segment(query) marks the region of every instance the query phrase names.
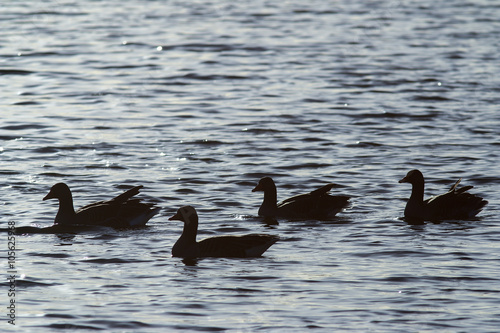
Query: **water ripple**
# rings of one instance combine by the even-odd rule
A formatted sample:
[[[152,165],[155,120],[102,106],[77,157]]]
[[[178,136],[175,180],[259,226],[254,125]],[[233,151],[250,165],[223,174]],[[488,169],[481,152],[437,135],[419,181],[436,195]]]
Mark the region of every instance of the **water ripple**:
[[[454,331],[495,332],[500,323],[494,312],[499,294],[498,281],[499,138],[497,25],[500,7],[488,2],[352,2],[212,2],[110,1],[104,2],[6,2],[2,9],[1,78],[2,121],[0,128],[3,221],[0,229],[4,235],[10,222],[16,225],[17,300],[23,302],[18,325],[30,332],[72,329],[159,332],[184,329],[192,331],[302,331],[313,328],[325,331]],[[145,184],[141,194],[164,209],[142,229],[51,227],[58,203],[41,201],[53,183],[64,181],[75,189],[75,207],[110,198],[109,189],[124,190],[130,184]],[[282,236],[261,258],[184,260],[171,257],[171,248],[182,232],[182,224],[167,221],[184,204],[196,205],[201,219],[198,239],[224,234],[269,233]],[[420,168],[427,178],[425,197],[445,191],[459,178],[490,202],[476,220],[409,224],[402,217],[411,188],[397,182],[411,169]],[[351,196],[351,206],[330,221],[267,220],[256,215],[263,196],[250,192],[262,176],[275,177],[279,198],[307,192],[329,181],[340,185],[334,191]]]

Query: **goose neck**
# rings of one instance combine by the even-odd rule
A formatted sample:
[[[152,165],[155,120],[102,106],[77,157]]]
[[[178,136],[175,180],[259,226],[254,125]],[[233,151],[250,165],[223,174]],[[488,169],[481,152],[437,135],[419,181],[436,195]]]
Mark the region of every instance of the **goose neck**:
[[[277,190],[275,185],[273,184],[264,190],[264,198],[263,205],[268,206],[266,207],[271,207],[275,208],[277,205]]]
[[[196,217],[191,217],[190,221],[184,223],[183,231],[181,237],[184,241],[186,241],[194,243],[196,242],[197,231],[198,227],[198,218]]]
[[[423,181],[421,182],[416,182],[412,183],[412,191],[411,195],[410,200],[418,202],[423,202],[424,194],[424,183]]]

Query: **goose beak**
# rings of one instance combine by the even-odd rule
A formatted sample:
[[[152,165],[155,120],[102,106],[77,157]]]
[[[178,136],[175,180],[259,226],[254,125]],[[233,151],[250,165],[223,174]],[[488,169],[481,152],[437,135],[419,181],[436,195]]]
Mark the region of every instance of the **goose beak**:
[[[175,220],[181,220],[182,217],[180,213],[176,213],[175,215],[169,218],[170,221]]]
[[[254,192],[259,191],[263,191],[263,188],[261,184],[260,183],[251,191]]]
[[[52,191],[51,191],[41,200],[45,201],[49,199],[55,198],[52,193]]]
[[[399,179],[399,183],[407,183],[408,181],[407,177],[402,178],[400,181]]]

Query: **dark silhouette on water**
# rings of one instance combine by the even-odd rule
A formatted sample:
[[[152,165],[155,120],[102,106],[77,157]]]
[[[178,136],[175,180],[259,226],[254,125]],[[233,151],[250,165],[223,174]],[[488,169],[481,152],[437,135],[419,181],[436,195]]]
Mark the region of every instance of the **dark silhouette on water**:
[[[263,177],[251,192],[264,191],[264,199],[259,209],[258,214],[265,217],[303,218],[320,219],[328,219],[333,217],[344,208],[348,206],[348,202],[351,197],[341,195],[333,196],[328,194],[334,185],[330,183],[309,193],[293,196],[277,204],[277,190],[273,179],[269,177]]]
[[[160,208],[148,203],[141,202],[141,199],[132,199],[133,196],[137,195],[143,186],[137,186],[130,189],[118,196],[110,200],[96,202],[85,206],[79,209],[75,212],[73,204],[72,194],[68,186],[63,183],[58,183],[53,186],[48,194],[42,200],[55,199],[59,199],[59,209],[54,221],[55,225],[93,225],[106,226],[118,228],[144,226],[147,221],[159,212]]]
[[[177,220],[185,222],[182,234],[175,244],[172,249],[172,256],[186,258],[215,257],[235,257],[239,258],[250,257],[259,257],[272,245],[279,240],[279,236],[263,234],[252,234],[240,236],[229,235],[227,236],[219,236],[207,238],[197,242],[196,239],[198,227],[198,216],[196,210],[190,206],[185,206],[178,209],[177,213],[168,220]]]
[[[404,213],[406,219],[415,220],[438,221],[455,219],[460,220],[472,218],[478,214],[488,202],[479,196],[466,192],[474,187],[472,186],[465,186],[458,189],[457,187],[461,180],[461,178],[451,187],[449,191],[443,194],[432,197],[424,201],[424,189],[425,183],[423,175],[420,171],[415,169],[408,172],[406,176],[398,182],[401,183],[408,183],[412,184],[412,193],[406,205]]]

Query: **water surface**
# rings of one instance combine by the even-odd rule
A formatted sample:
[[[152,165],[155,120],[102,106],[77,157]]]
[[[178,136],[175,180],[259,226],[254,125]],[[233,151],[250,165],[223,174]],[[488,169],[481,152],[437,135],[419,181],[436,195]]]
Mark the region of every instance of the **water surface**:
[[[128,186],[144,184],[141,197],[164,208],[143,230],[99,228],[74,234],[29,234],[16,237],[17,299],[16,327],[24,332],[52,332],[60,330],[140,332],[191,331],[271,331],[302,332],[307,329],[329,332],[496,332],[500,326],[499,223],[499,60],[500,7],[493,1],[288,1],[284,2],[130,1],[28,1],[5,4],[0,12],[0,74],[2,119],[0,123],[1,225],[50,227],[57,210],[57,202],[41,200],[54,183],[64,181],[72,188],[76,207],[118,195]],[[169,256],[183,226],[169,219],[181,205],[192,204],[200,215],[199,238],[222,234],[267,233],[280,235],[282,239],[258,259],[204,259],[194,263]],[[442,193],[459,178],[491,203],[475,220],[411,225],[401,219],[410,187],[396,182],[412,168],[419,168],[427,178],[426,195]],[[276,225],[267,225],[256,215],[263,195],[250,192],[262,175],[275,178],[279,199],[310,191],[330,181],[338,185],[332,192],[352,196],[352,206],[331,221],[281,221]],[[8,305],[8,282],[3,283],[3,307]],[[7,323],[4,309],[3,329],[15,329]]]

